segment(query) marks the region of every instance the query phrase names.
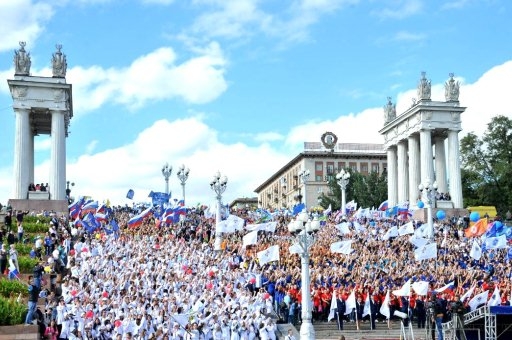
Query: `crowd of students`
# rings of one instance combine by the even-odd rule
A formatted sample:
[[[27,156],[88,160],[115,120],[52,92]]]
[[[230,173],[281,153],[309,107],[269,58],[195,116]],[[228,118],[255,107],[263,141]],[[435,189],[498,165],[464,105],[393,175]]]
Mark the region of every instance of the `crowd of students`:
[[[285,213],[275,213],[272,218],[278,223],[275,232],[259,231],[257,244],[244,246],[242,237],[248,232],[244,229],[223,235],[221,251],[214,251],[215,218],[198,209],[189,209],[180,222],[170,226],[156,222],[154,215],[135,228],[127,228],[128,221],[136,212],[129,209],[113,209],[109,217],[116,220],[121,229],[114,232],[108,228],[89,233],[66,218],[53,219],[48,232],[55,240],[53,252],[42,265],[50,282],[50,288],[42,293],[47,301],[41,324],[57,329],[50,336],[63,339],[274,339],[276,335],[276,320],[300,324],[302,307],[300,254],[290,254],[289,249],[295,239],[286,228],[293,217]],[[347,217],[347,223],[357,223],[358,229],[351,226],[349,233],[339,234],[339,214],[334,213],[326,217],[310,251],[311,292],[314,322],[330,321],[333,317],[341,329],[344,322],[370,320],[374,329],[377,322],[392,319],[395,310],[401,311],[424,328],[431,296],[436,296],[442,321],[447,321],[450,314],[450,301],[457,301],[456,297],[466,294],[463,304],[467,307],[471,298],[485,291],[491,296],[497,287],[500,294],[500,305],[510,305],[511,283],[511,269],[506,250],[494,250],[487,252],[477,261],[470,256],[471,242],[457,225],[449,221],[436,223],[435,241],[438,245],[438,257],[420,262],[415,260],[414,247],[407,236],[384,237],[390,228],[404,222],[394,219],[379,219]],[[408,296],[392,295],[393,291],[401,288],[408,282],[429,282],[428,295],[420,295],[413,291]],[[280,260],[260,266],[258,253],[273,245],[279,245]],[[332,253],[330,245],[342,239],[352,239],[351,254]],[[257,215],[250,210],[231,211],[246,220],[246,224],[256,223]],[[355,309],[345,310],[352,291],[356,300]],[[363,312],[367,296],[370,303],[370,313]],[[437,294],[432,293],[446,285],[450,287]],[[391,313],[381,313],[383,304]]]

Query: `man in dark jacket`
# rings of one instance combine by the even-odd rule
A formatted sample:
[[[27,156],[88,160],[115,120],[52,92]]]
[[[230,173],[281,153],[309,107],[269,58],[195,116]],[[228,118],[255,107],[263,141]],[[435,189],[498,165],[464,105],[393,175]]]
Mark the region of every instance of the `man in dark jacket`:
[[[36,311],[37,304],[39,297],[40,290],[34,283],[32,276],[30,276],[29,279],[28,292],[29,290],[28,305],[28,310],[25,322],[28,325],[33,323],[34,319],[34,315]]]

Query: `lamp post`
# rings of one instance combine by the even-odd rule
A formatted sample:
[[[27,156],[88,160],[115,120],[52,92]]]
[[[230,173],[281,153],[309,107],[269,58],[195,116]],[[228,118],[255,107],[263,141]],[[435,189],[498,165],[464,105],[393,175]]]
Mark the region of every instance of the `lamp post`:
[[[162,167],[162,173],[164,177],[166,185],[165,186],[165,193],[168,194],[169,192],[169,177],[171,176],[172,172],[172,166],[168,166],[170,165],[167,163]]]
[[[66,183],[66,195],[69,202],[71,198],[70,194],[71,192],[70,185],[72,188],[75,184],[74,182],[70,182],[69,179]]]
[[[179,178],[182,188],[182,192],[183,200],[185,203],[185,185],[189,175],[190,170],[189,168],[185,168],[185,165],[181,165],[178,170],[177,174],[178,180]]]
[[[307,208],[307,204],[306,195],[307,189],[306,185],[309,179],[310,175],[310,171],[308,170],[301,170],[298,175],[302,185],[304,186],[304,196],[303,194],[304,202],[304,203]],[[300,193],[299,191],[299,195],[300,197]]]
[[[221,250],[222,237],[220,232],[218,231],[221,220],[221,215],[222,195],[226,189],[228,180],[226,176],[221,177],[220,171],[217,171],[213,178],[212,182],[210,184],[211,189],[215,192],[217,201],[216,224],[214,250],[218,251]]]
[[[337,175],[336,173],[336,177],[337,183],[341,189],[341,209],[342,215],[346,215],[346,209],[345,211],[346,205],[346,189],[350,179],[350,174],[349,172],[344,170],[345,169],[341,169]]]
[[[316,217],[311,221],[307,212],[304,210],[297,216],[297,220],[292,220],[288,226],[288,230],[295,238],[295,243],[300,247],[301,267],[301,283],[302,305],[301,318],[302,316],[302,323],[300,329],[300,340],[311,340],[315,339],[315,331],[312,322],[312,304],[311,297],[309,261],[310,256],[309,253],[311,247],[315,241],[315,233],[320,229],[320,223]]]
[[[427,215],[429,235],[429,239],[433,240],[434,236],[433,216],[432,213],[432,206],[435,202],[437,190],[437,182],[435,181],[431,184],[428,178],[424,184],[420,183],[418,187],[421,193],[421,199],[425,204],[427,208]]]

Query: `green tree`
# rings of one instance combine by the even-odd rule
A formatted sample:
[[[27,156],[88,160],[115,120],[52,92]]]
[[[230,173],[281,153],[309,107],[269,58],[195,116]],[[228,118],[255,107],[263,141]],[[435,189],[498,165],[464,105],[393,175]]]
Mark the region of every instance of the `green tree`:
[[[463,194],[465,206],[476,205],[492,205],[496,207],[500,215],[504,215],[512,206],[512,120],[504,116],[497,116],[492,118],[486,130],[481,138],[472,133],[468,133],[461,141],[461,158]]]
[[[387,179],[386,174],[381,174],[374,172],[367,175],[348,170],[351,175],[349,183],[346,189],[346,202],[353,200],[358,203],[358,207],[378,207],[380,203],[387,199]],[[332,178],[328,183],[328,193],[322,193],[319,198],[319,204],[326,209],[330,204],[333,210],[341,209],[341,189],[337,183],[336,179]]]

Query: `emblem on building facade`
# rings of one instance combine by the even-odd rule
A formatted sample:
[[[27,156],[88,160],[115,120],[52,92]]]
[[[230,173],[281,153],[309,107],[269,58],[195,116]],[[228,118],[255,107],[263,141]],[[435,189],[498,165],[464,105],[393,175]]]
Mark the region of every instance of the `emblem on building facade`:
[[[325,148],[330,150],[333,151],[337,143],[338,139],[338,138],[334,133],[330,132],[325,132],[321,137],[321,141],[323,145]]]
[[[451,73],[449,74],[450,78],[445,84],[445,100],[448,102],[458,102],[459,100],[459,92],[460,84],[459,82],[454,80],[454,75],[455,74]]]

